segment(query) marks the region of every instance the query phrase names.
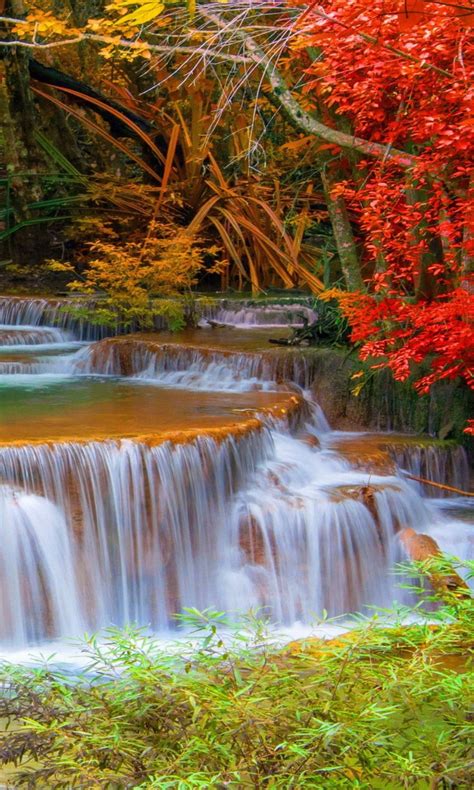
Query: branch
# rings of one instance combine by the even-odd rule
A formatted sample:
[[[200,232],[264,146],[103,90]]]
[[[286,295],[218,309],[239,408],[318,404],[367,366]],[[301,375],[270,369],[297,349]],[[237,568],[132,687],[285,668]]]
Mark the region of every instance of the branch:
[[[233,31],[234,35],[240,39],[254,64],[262,70],[269,80],[272,90],[272,97],[277,105],[281,108],[294,126],[301,131],[315,136],[331,144],[367,155],[372,157],[381,158],[405,168],[410,168],[417,164],[418,158],[388,145],[373,142],[336,130],[323,124],[302,108],[300,104],[295,100],[288,86],[272,61],[267,56],[264,51],[246,31]],[[201,14],[210,20],[220,29],[225,28],[225,23],[215,14],[201,10]]]
[[[461,490],[461,489],[451,486],[432,481],[412,474],[405,473],[404,476],[410,479],[423,484],[432,486],[440,489],[449,491],[460,495],[464,497],[474,497],[474,493]]]
[[[0,40],[0,48],[7,47],[20,47],[38,50],[47,50],[71,45],[84,41],[90,41],[106,45],[114,45],[118,47],[131,50],[156,52],[162,54],[175,54],[196,55],[248,65],[253,63],[252,59],[244,56],[218,52],[200,47],[167,45],[159,45],[141,41],[132,41],[126,38],[95,34],[84,32],[79,35],[66,39],[45,43],[25,41],[21,39],[7,40]],[[21,25],[29,25],[26,20],[0,16],[0,24]]]

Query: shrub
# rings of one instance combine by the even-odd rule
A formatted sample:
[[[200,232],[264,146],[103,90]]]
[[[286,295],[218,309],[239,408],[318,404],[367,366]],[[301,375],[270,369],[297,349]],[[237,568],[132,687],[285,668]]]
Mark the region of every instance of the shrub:
[[[138,629],[109,630],[104,642],[90,636],[83,647],[91,660],[89,668],[78,680],[47,667],[36,669],[5,666],[1,673],[5,689],[0,701],[0,715],[22,726],[2,734],[0,761],[20,763],[14,787],[87,788],[340,788],[398,788],[473,787],[472,730],[473,675],[467,671],[473,644],[473,599],[452,597],[438,608],[417,606],[415,611],[403,608],[356,620],[355,628],[342,638],[326,642],[315,639],[278,649],[262,621],[248,616],[236,630],[221,613],[188,611],[184,619],[193,629],[192,640],[172,651]],[[416,613],[416,622],[405,624]]]
[[[197,282],[197,276],[204,267],[204,252],[194,236],[172,225],[165,225],[153,222],[150,226],[148,235],[143,242],[130,241],[126,243],[116,240],[94,242],[90,247],[91,257],[83,274],[69,284],[69,290],[96,297],[93,306],[81,305],[66,308],[75,316],[96,323],[127,328],[152,329],[156,316],[162,316],[168,320],[171,329],[178,330],[185,325],[186,303],[191,297],[191,289]],[[74,268],[69,264],[50,262],[52,270],[75,272]],[[207,248],[206,254],[213,256],[217,251],[216,247]],[[207,270],[216,271],[215,267]]]

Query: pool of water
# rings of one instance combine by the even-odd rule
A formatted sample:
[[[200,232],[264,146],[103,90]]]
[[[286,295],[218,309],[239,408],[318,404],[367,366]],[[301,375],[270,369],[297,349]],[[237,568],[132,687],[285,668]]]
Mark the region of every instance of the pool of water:
[[[254,411],[285,404],[288,396],[284,393],[250,392],[207,392],[159,387],[136,380],[94,376],[77,377],[59,374],[29,375],[0,375],[0,443],[124,437],[217,427],[245,421]]]

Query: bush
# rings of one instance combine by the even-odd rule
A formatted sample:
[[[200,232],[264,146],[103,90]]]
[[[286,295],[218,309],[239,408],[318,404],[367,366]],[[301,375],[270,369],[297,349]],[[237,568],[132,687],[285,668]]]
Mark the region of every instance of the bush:
[[[173,653],[138,629],[108,630],[105,642],[88,637],[84,648],[92,661],[86,673],[77,681],[47,667],[36,669],[5,666],[0,674],[8,689],[0,699],[0,715],[22,726],[2,734],[0,760],[20,762],[14,787],[81,788],[366,788],[398,788],[473,787],[472,730],[473,675],[468,670],[473,643],[473,599],[453,597],[434,611],[432,606],[393,610],[368,619],[358,618],[354,631],[329,643],[314,639],[279,650],[262,622],[249,616],[236,631],[221,613],[188,611],[184,621],[194,629],[193,639]],[[418,621],[406,626],[406,618],[416,613]]]
[[[88,260],[86,270],[80,276],[71,264],[49,261],[49,268],[53,271],[73,274],[78,278],[69,283],[68,288],[72,291],[94,298],[91,304],[70,305],[65,308],[73,317],[86,320],[93,323],[125,329],[152,329],[156,318],[160,316],[168,322],[170,329],[177,331],[185,327],[187,310],[193,301],[191,290],[205,266],[204,261],[205,255],[212,257],[217,253],[217,247],[209,247],[205,252],[194,236],[173,225],[160,224],[155,221],[150,224],[148,235],[144,241],[97,241],[90,245],[90,252],[94,255]],[[219,271],[219,265],[208,268],[210,272]]]

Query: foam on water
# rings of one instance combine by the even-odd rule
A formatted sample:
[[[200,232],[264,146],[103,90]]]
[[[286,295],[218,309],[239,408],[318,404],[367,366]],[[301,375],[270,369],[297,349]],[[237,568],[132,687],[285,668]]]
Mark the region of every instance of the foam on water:
[[[174,613],[188,606],[237,612],[251,608],[262,610],[288,634],[305,631],[325,609],[331,615],[363,610],[367,606],[386,606],[405,595],[397,588],[392,569],[405,555],[397,534],[406,527],[432,535],[444,550],[466,557],[473,554],[472,529],[447,509],[423,498],[418,487],[399,474],[368,474],[331,447],[331,430],[317,404],[309,404],[309,423],[294,436],[288,423],[271,420],[260,430],[219,440],[204,436],[183,444],[148,444],[130,440],[43,443],[0,447],[0,520],[2,535],[0,558],[0,638],[12,655],[27,656],[31,645],[49,643],[66,659],[65,640],[88,631],[134,622],[169,635]],[[79,348],[78,353],[47,357],[38,351],[70,351],[69,329],[43,326],[52,309],[59,321],[61,308],[43,300],[19,301],[12,307],[0,299],[0,320],[12,321],[1,330],[7,338],[48,338],[52,342],[28,345],[18,342],[18,355],[33,351],[32,359],[0,359],[0,387],[41,388],[94,373],[107,378],[127,373],[129,382],[178,389],[243,393],[253,389],[276,389],[285,377],[304,385],[309,375],[305,360],[272,358],[167,347],[152,353],[137,346],[124,352],[114,346]],[[356,492],[369,485],[375,494],[371,507]],[[433,462],[436,474],[445,475],[447,467]]]
[[[317,314],[307,306],[302,304],[248,305],[224,300],[221,306],[206,311],[206,317],[202,322],[204,326],[208,317],[220,324],[248,329],[265,327],[269,328],[294,327],[303,327],[303,318],[311,323],[316,320]]]

